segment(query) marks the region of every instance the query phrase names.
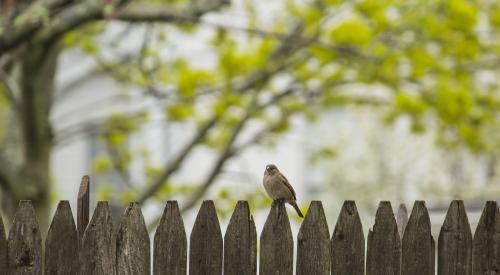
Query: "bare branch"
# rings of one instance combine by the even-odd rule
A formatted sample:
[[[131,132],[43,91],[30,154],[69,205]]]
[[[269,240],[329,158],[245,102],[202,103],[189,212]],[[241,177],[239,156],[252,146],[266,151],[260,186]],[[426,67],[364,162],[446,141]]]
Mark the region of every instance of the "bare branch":
[[[186,22],[187,19],[192,21],[206,13],[217,10],[228,3],[224,0],[209,1],[209,3],[203,6],[193,6],[181,7],[177,5],[165,4],[159,4],[153,5],[146,2],[137,3],[135,2],[128,4],[129,0],[123,0],[117,1],[114,5],[115,12],[112,14],[105,14],[105,8],[110,4],[106,1],[101,0],[99,1],[83,1],[68,7],[56,14],[50,14],[50,7],[40,7],[48,10],[51,17],[50,24],[43,25],[46,15],[40,14],[30,15],[28,20],[22,20],[17,24],[0,27],[3,30],[0,34],[0,53],[5,53],[28,41],[42,42],[49,41],[77,28],[89,22],[97,20],[119,20],[133,22]]]
[[[113,19],[131,22],[197,22],[199,17],[208,12],[217,10],[230,3],[229,1],[223,0],[218,0],[214,1],[206,1],[204,6],[198,6],[190,5],[181,7],[177,5],[164,5],[150,4],[143,2],[133,2],[117,10],[112,16]]]
[[[184,211],[193,207],[203,195],[209,187],[215,180],[219,174],[227,160],[231,158],[234,154],[233,145],[237,139],[245,125],[254,114],[259,109],[257,104],[256,106],[257,97],[259,93],[255,92],[251,103],[246,113],[240,120],[233,130],[233,131],[229,139],[225,145],[209,175],[190,199],[185,205],[181,211]]]
[[[219,116],[215,116],[209,120],[200,128],[198,132],[190,141],[181,151],[175,159],[167,164],[160,175],[154,180],[152,184],[148,186],[145,192],[139,197],[138,202],[142,203],[149,198],[154,195],[154,194],[174,172],[178,170],[184,160],[189,154],[203,139],[208,132],[216,123],[219,119]]]

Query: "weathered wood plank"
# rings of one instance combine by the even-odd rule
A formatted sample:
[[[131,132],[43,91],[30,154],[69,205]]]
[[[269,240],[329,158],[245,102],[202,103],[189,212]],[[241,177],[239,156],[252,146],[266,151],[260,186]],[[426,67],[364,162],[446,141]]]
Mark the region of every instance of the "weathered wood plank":
[[[58,275],[77,274],[78,270],[78,236],[76,227],[69,203],[68,201],[60,201],[49,229],[45,243],[45,274]]]
[[[2,275],[6,274],[7,268],[7,242],[3,220],[1,214],[0,216],[0,275]]]
[[[398,228],[400,239],[402,239],[404,234],[404,231],[408,222],[408,214],[406,205],[403,203],[401,203],[398,208],[397,217],[396,216],[396,221]]]
[[[293,237],[284,203],[274,201],[262,231],[260,239],[260,258],[259,275],[291,275],[293,272]]]
[[[322,204],[320,201],[312,201],[304,220],[300,228],[297,240],[297,256],[296,275],[307,275],[311,274],[322,275],[320,274],[327,275],[330,273],[330,235]]]
[[[257,243],[256,230],[253,218],[250,213],[249,204],[245,201],[238,201],[238,202],[232,215],[224,237],[224,275],[255,275],[257,271]]]
[[[475,232],[473,240],[473,249],[472,253],[473,261],[473,274],[500,274],[500,214],[498,206],[495,201],[488,201],[485,206]]]
[[[342,208],[335,227],[332,238],[331,267],[332,274],[339,275],[364,275],[365,271],[365,241],[361,221],[354,201],[345,201]]]
[[[401,243],[398,228],[390,202],[386,201],[381,201],[376,214],[375,222],[373,229],[369,231],[368,235],[367,254],[367,274],[374,275],[399,275],[401,266]]]
[[[409,275],[413,275],[432,274],[433,270],[433,261],[431,228],[429,215],[424,201],[415,201],[408,223],[404,232],[402,243],[402,274]]]
[[[154,239],[153,274],[158,275],[166,274],[169,275],[185,275],[187,270],[187,240],[183,221],[178,206],[177,201],[168,201],[166,205],[162,216],[156,231]]]
[[[79,189],[77,201],[77,227],[79,239],[79,246],[81,244],[85,230],[89,222],[89,218],[90,212],[89,214],[90,190],[90,179],[87,175],[82,178]]]
[[[222,236],[218,219],[213,201],[204,201],[198,214],[190,237],[189,274],[194,275],[218,275],[222,274],[222,269],[223,247]]]
[[[142,213],[138,203],[132,202],[127,208],[124,213],[117,230],[116,239],[116,268],[117,274],[124,275],[135,275],[150,274],[150,239]]]
[[[42,275],[42,241],[38,223],[34,208],[30,201],[21,200],[14,217],[13,223],[10,229],[8,237],[8,247],[7,251],[8,257],[8,275],[26,275],[31,274]]]
[[[454,200],[450,205],[444,222],[441,228],[438,240],[438,275],[453,275],[455,274],[472,275],[472,235],[469,223],[463,202],[463,201]]]
[[[114,252],[113,229],[113,221],[111,215],[111,211],[108,203],[104,201],[99,201],[92,218],[85,231],[80,252],[80,274],[93,275],[115,274],[115,258],[113,252]]]

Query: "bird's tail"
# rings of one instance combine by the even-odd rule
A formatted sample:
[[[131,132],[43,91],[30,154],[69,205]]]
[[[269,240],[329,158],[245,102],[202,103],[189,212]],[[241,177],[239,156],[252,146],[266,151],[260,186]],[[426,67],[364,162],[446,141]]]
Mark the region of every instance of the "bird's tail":
[[[297,213],[300,216],[298,217],[304,218],[304,217],[300,209],[295,201],[291,201],[293,202],[290,202],[290,206],[291,204],[295,209]]]

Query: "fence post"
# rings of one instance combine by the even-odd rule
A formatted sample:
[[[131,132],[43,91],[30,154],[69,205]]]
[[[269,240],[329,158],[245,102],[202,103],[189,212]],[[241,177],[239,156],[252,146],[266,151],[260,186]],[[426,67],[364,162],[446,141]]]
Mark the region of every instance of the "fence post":
[[[151,265],[150,258],[150,241],[148,233],[142,213],[138,203],[132,201],[126,209],[118,227],[116,237],[116,273],[122,275],[130,275],[134,274],[138,275],[145,274],[150,274]]]
[[[308,274],[326,275],[330,274],[330,234],[321,201],[312,201],[304,220],[301,225],[297,239],[297,262],[296,269],[297,275],[310,275]]]
[[[113,240],[113,223],[111,215],[111,211],[107,201],[99,201],[93,214],[92,218],[85,231],[80,252],[80,274],[91,275],[100,275],[104,274],[114,275],[115,271],[114,267],[115,263],[113,252],[114,241]]]
[[[364,275],[365,271],[365,241],[361,221],[354,201],[345,201],[342,208],[336,224],[332,238],[332,254],[331,266],[332,274],[339,275]]]
[[[10,229],[8,239],[8,247],[7,251],[8,257],[8,274],[11,275],[23,274],[42,275],[42,242],[36,215],[31,201],[21,200],[15,214],[13,223]]]
[[[386,201],[381,201],[376,214],[375,223],[372,230],[370,230],[368,234],[367,263],[367,274],[374,275],[399,275],[401,267],[401,243],[400,236],[398,232],[398,228],[390,202]]]
[[[434,269],[433,264],[434,260],[432,251],[433,247],[432,242],[431,229],[429,216],[424,201],[415,201],[408,223],[404,232],[402,243],[402,274],[407,275],[424,275],[433,274]]]
[[[89,221],[89,212],[90,190],[90,180],[89,176],[83,176],[80,184],[77,201],[77,226],[79,243],[79,247],[81,246],[83,238],[84,233]]]
[[[222,267],[223,247],[222,236],[218,219],[213,201],[204,201],[198,213],[190,238],[189,275],[218,275],[222,274]]]
[[[6,271],[7,269],[7,242],[6,238],[5,229],[3,221],[1,214],[0,215],[0,270],[2,270]]]
[[[438,275],[453,275],[455,274],[472,275],[472,236],[469,223],[463,202],[464,201],[454,200],[450,205],[444,222],[441,228],[438,240]]]
[[[229,275],[255,275],[257,266],[257,255],[256,230],[253,218],[250,212],[248,202],[239,200],[232,215],[224,237],[224,274]]]
[[[76,226],[74,221],[69,202],[67,201],[60,201],[58,205],[47,235],[47,238],[45,244],[45,274],[56,275],[77,274],[78,270],[78,238]]]
[[[495,201],[488,201],[485,206],[475,232],[473,242],[473,274],[496,274],[500,269],[500,214],[498,206]]]
[[[293,238],[287,213],[283,202],[274,201],[262,231],[260,241],[260,262],[259,275],[292,275],[293,271]]]
[[[177,201],[168,201],[164,209],[164,211],[155,233],[154,240],[153,263],[153,274],[156,275],[166,274],[171,275],[185,275],[187,270],[187,240],[183,222],[178,206]]]

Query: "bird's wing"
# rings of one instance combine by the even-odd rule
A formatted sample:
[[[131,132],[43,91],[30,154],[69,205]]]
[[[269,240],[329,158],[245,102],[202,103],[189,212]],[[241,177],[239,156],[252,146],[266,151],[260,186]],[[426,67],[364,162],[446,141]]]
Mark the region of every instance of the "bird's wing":
[[[282,181],[285,185],[290,191],[295,201],[296,199],[296,194],[293,188],[287,179],[284,175],[280,173],[279,175],[280,177],[281,183]]]

